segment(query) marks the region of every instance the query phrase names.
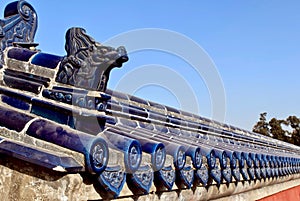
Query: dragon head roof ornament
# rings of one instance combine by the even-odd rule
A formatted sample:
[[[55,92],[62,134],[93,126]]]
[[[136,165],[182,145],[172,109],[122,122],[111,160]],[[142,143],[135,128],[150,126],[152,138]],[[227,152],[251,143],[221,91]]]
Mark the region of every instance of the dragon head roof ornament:
[[[37,26],[37,16],[33,7],[24,0],[9,3],[5,9],[4,18],[0,22],[0,156],[4,155],[45,168],[52,174],[55,172],[88,174],[95,189],[104,200],[118,197],[122,193],[125,197],[128,190],[122,191],[125,181],[134,198],[152,191],[156,193],[178,192],[182,189],[214,188],[218,186],[241,182],[260,180],[253,189],[266,186],[263,180],[272,179],[272,183],[289,181],[293,175],[300,173],[300,148],[286,143],[280,142],[258,134],[246,131],[189,113],[123,93],[110,90],[106,90],[110,72],[114,67],[120,67],[129,59],[124,47],[115,48],[102,45],[89,36],[83,28],[70,28],[66,33],[65,48],[67,55],[63,57],[45,53],[35,49],[34,37]],[[209,199],[232,194],[232,187],[228,190],[205,198]],[[203,200],[202,193],[196,197],[197,192],[192,199]],[[40,171],[30,171],[30,173],[38,177]],[[28,185],[18,185],[24,192]],[[20,169],[25,165],[20,163]],[[10,178],[9,182],[16,182]],[[86,188],[90,191],[90,186]]]
[[[124,62],[128,61],[128,57],[124,46],[116,48],[105,46],[94,40],[91,36],[87,35],[85,29],[76,27],[72,27],[66,33],[66,41],[65,48],[67,55],[62,60],[60,64],[56,79],[57,82],[73,86],[90,90],[105,91],[108,83],[110,71],[115,67],[121,67]],[[34,47],[39,44],[34,43],[34,38],[37,27],[37,15],[34,9],[30,4],[23,0],[10,3],[6,7],[4,13],[4,19],[0,20],[0,67],[2,67],[4,63],[3,51],[4,51],[6,47],[15,46],[29,48]]]
[[[66,40],[65,49],[67,53],[67,57],[64,57],[60,65],[56,80],[58,82],[71,85],[82,88],[93,90],[101,91],[105,91],[106,89],[110,71],[115,67],[121,67],[124,62],[128,61],[128,57],[126,52],[125,47],[121,46],[116,49],[108,46],[104,46],[94,40],[93,38],[86,34],[86,31],[82,28],[75,27],[69,29],[66,34]]]
[[[33,43],[37,27],[37,22],[38,20],[36,12],[32,6],[24,0],[19,0],[21,1],[16,1],[11,3],[7,5],[4,11],[4,19],[0,19],[0,67],[4,64],[3,57],[3,52],[6,47],[12,46],[18,44],[26,43],[28,44]]]

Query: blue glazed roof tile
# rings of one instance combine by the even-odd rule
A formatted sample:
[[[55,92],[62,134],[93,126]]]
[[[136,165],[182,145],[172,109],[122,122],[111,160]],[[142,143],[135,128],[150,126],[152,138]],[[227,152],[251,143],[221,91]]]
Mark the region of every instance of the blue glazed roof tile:
[[[62,57],[45,53],[38,53],[32,58],[31,63],[36,65],[46,67],[52,69],[57,68],[60,61],[61,63]]]
[[[43,150],[32,145],[17,142],[0,132],[0,154],[28,161],[34,164],[51,169],[60,166],[67,172],[83,172],[95,176],[93,183],[96,191],[105,199],[117,198],[121,194],[125,182],[134,195],[148,194],[154,184],[156,191],[178,189],[187,189],[201,185],[205,186],[227,184],[234,182],[271,178],[275,180],[280,176],[292,175],[300,172],[300,148],[248,131],[194,114],[106,88],[111,68],[119,67],[129,59],[124,47],[114,48],[101,45],[88,35],[84,29],[76,27],[68,30],[66,34],[66,48],[67,56],[58,56],[33,50],[35,46],[33,39],[37,22],[30,24],[23,22],[22,13],[16,8],[26,4],[34,15],[34,9],[23,0],[8,5],[5,11],[6,19],[1,21],[0,27],[8,32],[8,23],[24,23],[29,35],[2,46],[0,57],[0,98],[0,127],[9,133],[15,131],[62,148],[78,152],[84,159],[81,165],[72,155],[54,154],[48,150]],[[54,76],[43,74],[43,69],[50,69]],[[12,40],[10,35],[6,34],[0,41]],[[21,71],[29,66],[31,70]],[[75,44],[74,40],[84,40]],[[16,63],[23,68],[15,68]],[[110,164],[117,160],[118,164]],[[4,63],[4,57],[8,62]],[[3,51],[8,47],[8,51]]]
[[[29,60],[33,55],[37,53],[36,51],[32,51],[27,49],[21,48],[12,48],[11,50],[10,48],[7,55],[9,59],[10,58],[21,61],[27,61],[25,62],[29,61]]]

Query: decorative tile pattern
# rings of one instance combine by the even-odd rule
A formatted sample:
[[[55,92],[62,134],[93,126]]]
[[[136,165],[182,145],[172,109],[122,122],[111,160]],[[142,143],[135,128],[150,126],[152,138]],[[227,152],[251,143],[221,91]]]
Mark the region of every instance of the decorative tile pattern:
[[[154,172],[154,178],[155,176],[154,183],[158,191],[171,190],[175,182],[176,175],[175,174],[175,170],[170,166],[168,166],[163,168],[159,171]]]
[[[0,134],[0,154],[43,167],[50,171],[58,171],[68,173],[82,173],[91,176],[94,188],[104,200],[116,198],[121,195],[126,181],[129,190],[135,195],[149,194],[154,188],[156,192],[179,190],[214,185],[229,184],[234,182],[272,179],[276,180],[289,175],[298,174],[300,170],[300,148],[292,145],[263,137],[258,134],[247,131],[174,108],[142,99],[138,97],[107,89],[107,84],[111,69],[122,66],[128,59],[125,47],[114,48],[102,45],[89,36],[83,28],[70,28],[66,34],[66,57],[49,54],[36,50],[33,38],[36,30],[37,16],[31,5],[22,0],[8,4],[4,13],[5,19],[0,22],[0,125],[4,132]],[[57,153],[37,145],[34,140],[46,142],[57,147]],[[30,137],[35,142],[18,141],[21,136]],[[76,152],[80,155],[75,157],[64,150]],[[10,137],[9,132],[14,132],[17,137]],[[80,46],[75,42],[80,41]],[[17,37],[20,33],[23,37]]]
[[[109,154],[107,144],[103,139],[99,137],[95,137],[81,132],[77,132],[49,121],[43,120],[37,120],[32,122],[27,131],[26,134],[58,145],[81,153],[85,155],[87,169],[92,173],[101,173],[106,167],[108,160]]]
[[[126,181],[126,174],[119,165],[114,167],[107,167],[102,174],[100,174],[97,180],[100,182],[96,184],[96,190],[100,193],[101,197],[104,197],[108,199],[117,198],[122,190],[124,185]]]
[[[137,171],[132,174],[127,174],[127,183],[129,188],[135,195],[139,195],[148,194],[152,185],[154,174],[153,176],[153,171],[150,166],[143,166]]]

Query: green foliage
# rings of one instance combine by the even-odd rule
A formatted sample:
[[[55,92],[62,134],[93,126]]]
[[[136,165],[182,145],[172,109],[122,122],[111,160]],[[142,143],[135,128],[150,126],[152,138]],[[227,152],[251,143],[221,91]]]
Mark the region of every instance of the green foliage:
[[[271,133],[273,138],[284,141],[287,141],[286,131],[282,129],[281,123],[282,124],[286,122],[283,120],[277,120],[276,118],[272,118],[269,122],[270,129],[270,133]]]
[[[266,136],[270,136],[269,133],[269,125],[266,119],[267,113],[265,112],[263,113],[261,113],[260,116],[259,120],[253,128],[253,132],[259,133]]]
[[[273,118],[268,122],[266,118],[267,114],[266,112],[260,114],[260,116],[259,120],[253,128],[253,131],[267,136],[270,136],[276,139],[290,143],[300,146],[300,120],[298,117],[294,116],[290,116],[285,120],[279,120],[275,118]],[[292,131],[286,130],[282,128],[282,124],[283,125],[290,127]]]
[[[287,119],[288,124],[293,128],[293,130],[291,134],[291,139],[292,137],[293,141],[292,143],[296,145],[300,146],[300,119],[295,116],[289,116]]]

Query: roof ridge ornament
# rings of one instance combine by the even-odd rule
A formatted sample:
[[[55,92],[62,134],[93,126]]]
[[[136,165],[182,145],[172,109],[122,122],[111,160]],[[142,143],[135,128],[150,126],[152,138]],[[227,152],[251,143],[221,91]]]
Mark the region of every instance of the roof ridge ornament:
[[[0,19],[0,69],[4,63],[3,56],[3,50],[7,47],[12,46],[19,43],[24,45],[33,43],[35,34],[36,33],[38,17],[36,12],[32,5],[27,2],[23,0],[19,0],[11,3],[7,5],[4,11],[4,19]]]
[[[100,91],[106,91],[110,71],[115,67],[121,67],[124,62],[128,61],[127,51],[126,53],[125,47],[121,46],[116,49],[108,46],[104,46],[97,42],[91,37],[87,35],[85,29],[77,27],[74,27],[69,29],[66,33],[66,41],[65,48],[67,55],[62,61],[60,65],[56,80],[58,82],[86,89]]]

